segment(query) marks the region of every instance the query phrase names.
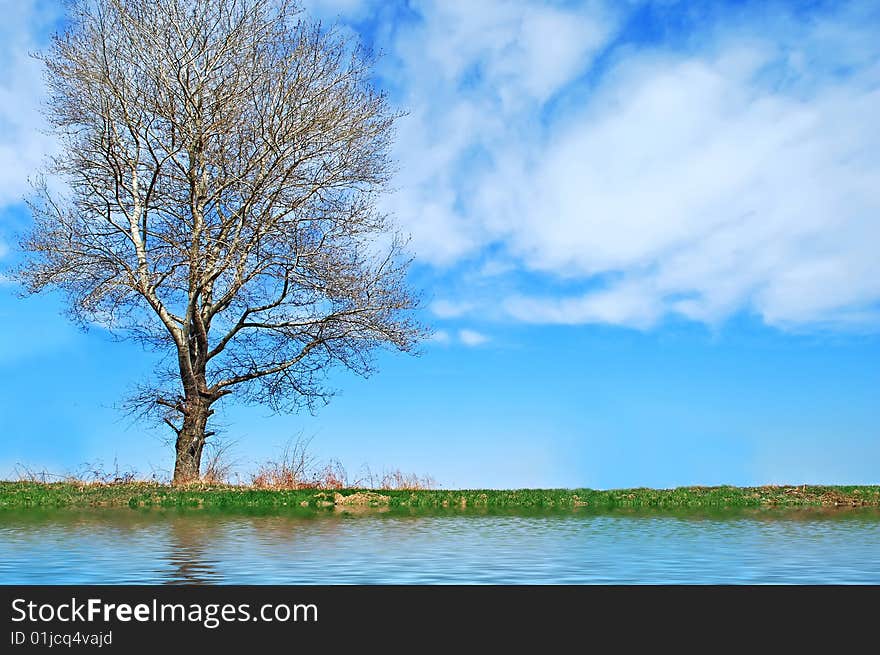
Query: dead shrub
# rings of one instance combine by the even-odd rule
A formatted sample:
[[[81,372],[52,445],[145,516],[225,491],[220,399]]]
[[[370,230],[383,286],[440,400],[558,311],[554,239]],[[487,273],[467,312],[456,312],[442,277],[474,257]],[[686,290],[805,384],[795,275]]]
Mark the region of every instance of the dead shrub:
[[[313,470],[317,459],[307,450],[311,440],[299,437],[287,444],[280,458],[264,462],[251,477],[251,485],[260,489],[287,489],[291,490],[305,488],[315,487]]]
[[[230,452],[234,445],[235,441],[217,441],[207,442],[205,449],[203,464],[203,473],[200,480],[203,484],[216,485],[231,485],[232,470],[238,461],[230,459]]]

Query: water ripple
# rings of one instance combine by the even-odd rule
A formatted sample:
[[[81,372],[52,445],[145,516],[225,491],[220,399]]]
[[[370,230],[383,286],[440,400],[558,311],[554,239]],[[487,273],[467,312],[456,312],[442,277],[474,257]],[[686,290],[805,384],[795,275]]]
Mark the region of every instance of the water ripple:
[[[880,583],[880,516],[877,512],[757,514],[733,514],[729,516],[694,516],[621,514],[374,516],[345,519],[280,515],[258,516],[210,513],[106,511],[6,512],[0,514],[0,582],[7,584],[98,583],[378,584],[699,583]]]

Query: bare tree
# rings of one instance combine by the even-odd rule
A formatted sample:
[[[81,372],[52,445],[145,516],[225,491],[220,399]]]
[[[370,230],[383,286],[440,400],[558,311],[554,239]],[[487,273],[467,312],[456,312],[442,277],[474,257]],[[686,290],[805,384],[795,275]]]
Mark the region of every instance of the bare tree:
[[[325,370],[336,364],[367,375],[372,351],[383,345],[411,352],[423,332],[410,314],[416,302],[404,283],[407,263],[389,220],[376,210],[376,199],[390,178],[388,150],[396,115],[370,83],[371,59],[345,37],[302,20],[290,0],[84,0],[72,4],[69,26],[40,57],[45,63],[49,96],[47,115],[60,140],[61,152],[46,169],[66,184],[61,194],[40,183],[31,202],[35,225],[22,244],[28,256],[18,275],[30,293],[54,287],[66,292],[73,315],[82,322],[96,322],[171,354],[172,365],[158,372],[159,383],[140,396],[142,405],[157,408],[176,435],[175,485],[197,479],[214,403],[228,395],[290,411],[325,398]]]

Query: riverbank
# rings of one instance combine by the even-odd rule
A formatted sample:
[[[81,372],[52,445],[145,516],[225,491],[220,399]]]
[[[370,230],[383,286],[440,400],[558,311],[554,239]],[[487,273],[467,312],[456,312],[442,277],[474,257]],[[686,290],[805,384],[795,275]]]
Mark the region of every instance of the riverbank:
[[[242,507],[279,507],[323,509],[341,508],[449,508],[548,509],[628,507],[639,508],[806,507],[880,507],[880,485],[864,486],[836,486],[684,487],[673,489],[630,489],[608,490],[573,489],[475,490],[371,490],[357,489],[317,490],[313,488],[286,490],[269,490],[240,486],[197,485],[183,488],[151,483],[103,484],[0,482],[0,508],[159,507],[229,508]]]

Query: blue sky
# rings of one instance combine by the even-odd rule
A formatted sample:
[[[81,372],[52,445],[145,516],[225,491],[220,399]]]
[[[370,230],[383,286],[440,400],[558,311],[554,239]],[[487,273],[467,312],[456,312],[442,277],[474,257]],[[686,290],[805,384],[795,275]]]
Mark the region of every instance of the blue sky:
[[[383,52],[376,79],[409,114],[401,120],[394,152],[400,171],[383,205],[409,235],[416,261],[411,280],[426,298],[422,318],[436,330],[420,357],[380,354],[377,374],[366,381],[338,371],[331,379],[339,394],[316,415],[274,416],[260,408],[227,405],[221,418],[242,472],[277,452],[292,436],[306,435],[320,458],[338,457],[351,473],[395,467],[432,475],[445,486],[672,486],[685,484],[880,483],[880,221],[880,7],[875,3],[489,2],[391,2],[311,0],[306,10]],[[0,475],[12,475],[16,462],[63,473],[93,460],[167,472],[172,462],[163,431],[131,423],[113,406],[152,370],[153,356],[96,328],[83,333],[66,321],[59,297],[20,298],[12,282],[0,279]],[[40,67],[26,53],[42,46],[60,17],[57,2],[0,0],[6,21],[0,27],[0,270],[16,263],[16,236],[29,221],[21,200],[30,174],[55,144],[40,128]]]

